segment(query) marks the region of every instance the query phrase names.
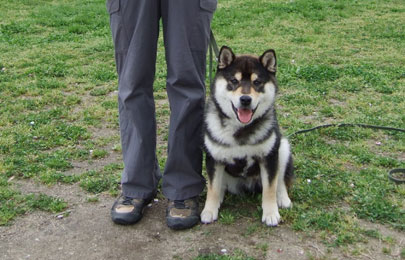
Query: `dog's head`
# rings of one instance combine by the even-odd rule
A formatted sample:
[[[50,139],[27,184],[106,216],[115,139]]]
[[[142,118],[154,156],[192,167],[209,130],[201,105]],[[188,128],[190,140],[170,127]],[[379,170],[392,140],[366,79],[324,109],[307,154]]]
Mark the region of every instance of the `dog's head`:
[[[276,73],[276,55],[274,50],[266,50],[260,57],[247,55],[236,56],[229,47],[223,46],[220,51],[218,62],[217,72],[214,83],[212,87],[211,94],[223,113],[229,118],[233,118],[242,125],[248,124],[267,113],[273,106],[277,90]]]

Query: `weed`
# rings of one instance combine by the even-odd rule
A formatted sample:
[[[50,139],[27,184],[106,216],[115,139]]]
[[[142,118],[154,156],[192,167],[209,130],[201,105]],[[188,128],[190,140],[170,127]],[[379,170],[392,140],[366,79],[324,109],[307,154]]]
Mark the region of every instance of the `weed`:
[[[246,253],[239,249],[236,249],[234,253],[229,255],[217,254],[213,253],[205,255],[201,255],[193,259],[196,260],[254,260],[254,258],[247,256]]]
[[[235,216],[234,215],[230,210],[224,209],[220,211],[219,223],[227,225],[233,224],[235,220]]]
[[[87,198],[87,202],[94,203],[99,201],[99,197],[95,196],[92,196]]]
[[[104,167],[104,169],[98,171],[94,170],[89,171],[83,174],[80,178],[80,186],[89,192],[94,193],[98,193],[106,191],[109,191],[114,194],[118,187],[119,182],[120,178],[120,172],[122,169],[120,165],[115,164],[111,164]]]
[[[382,236],[378,230],[371,229],[369,230],[364,230],[363,233],[365,235],[372,238],[381,239],[382,237]]]
[[[91,155],[92,158],[97,159],[103,158],[107,156],[108,154],[108,152],[104,150],[98,149],[94,150],[92,150]]]
[[[382,250],[383,253],[386,254],[391,254],[391,249],[386,247],[383,247]]]
[[[4,225],[8,223],[16,217],[16,216],[24,214],[27,212],[37,209],[54,213],[61,212],[67,207],[67,203],[60,199],[47,196],[43,194],[32,194],[24,195],[14,190],[4,187],[0,188],[0,225]]]
[[[267,243],[261,243],[257,245],[256,246],[257,249],[262,251],[264,256],[265,256],[267,251],[269,247],[269,244]]]
[[[258,231],[258,230],[260,227],[257,223],[256,224],[252,224],[248,226],[243,234],[243,235],[247,237],[253,234]]]

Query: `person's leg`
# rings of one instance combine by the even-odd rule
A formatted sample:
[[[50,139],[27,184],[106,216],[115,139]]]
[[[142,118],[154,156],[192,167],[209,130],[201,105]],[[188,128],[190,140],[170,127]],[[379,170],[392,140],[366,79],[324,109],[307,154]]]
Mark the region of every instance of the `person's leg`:
[[[168,151],[168,156],[164,174],[162,187],[163,193],[169,200],[182,200],[191,198],[199,195],[206,185],[201,173],[202,169],[202,129],[205,94],[205,77],[206,55],[209,42],[210,23],[218,0],[162,0],[162,15],[168,74],[167,75],[167,89],[171,110]]]
[[[110,24],[114,41],[117,71],[119,76],[119,91],[118,95],[120,128],[123,158],[125,167],[122,176],[122,192],[125,197],[143,199],[149,199],[155,195],[160,177],[156,156],[156,133],[155,110],[153,95],[153,85],[155,69],[157,42],[159,32],[160,0],[108,0],[107,5],[110,15]]]
[[[205,181],[202,175],[202,148],[203,142],[202,129],[205,98],[205,74],[206,56],[209,40],[210,24],[216,5],[216,0],[162,0],[162,15],[167,67],[167,91],[171,108],[168,153],[162,188],[163,193],[169,200],[166,216],[168,226],[173,229],[183,229],[192,227],[199,222],[198,203],[198,196],[205,187]]]

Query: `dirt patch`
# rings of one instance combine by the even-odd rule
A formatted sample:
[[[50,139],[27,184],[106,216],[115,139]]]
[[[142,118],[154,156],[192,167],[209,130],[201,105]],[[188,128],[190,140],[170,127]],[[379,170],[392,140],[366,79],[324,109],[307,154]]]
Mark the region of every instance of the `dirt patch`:
[[[217,223],[209,225],[199,225],[193,229],[179,232],[170,230],[165,224],[165,216],[166,200],[160,200],[153,203],[139,223],[133,226],[121,226],[111,223],[109,212],[114,199],[108,195],[100,194],[98,203],[87,202],[87,198],[91,195],[83,191],[76,185],[57,185],[49,187],[38,184],[32,181],[18,180],[13,185],[27,193],[42,193],[63,198],[69,203],[69,216],[59,219],[57,214],[38,212],[19,218],[11,225],[0,228],[0,259],[161,259],[191,259],[201,254],[215,253],[220,254],[226,250],[227,255],[242,249],[248,256],[260,259],[400,259],[399,250],[404,247],[405,242],[401,233],[382,226],[363,222],[370,228],[378,229],[384,236],[388,235],[394,238],[396,244],[391,247],[390,255],[382,252],[383,242],[378,239],[370,239],[369,243],[346,248],[328,248],[318,239],[311,235],[300,232],[296,232],[286,225],[282,225],[276,228],[269,228],[262,225],[257,220],[241,219],[230,225],[224,225]],[[256,227],[253,233],[249,231],[252,226]],[[353,256],[353,251],[359,252]]]
[[[1,228],[1,259],[171,259],[175,257],[182,259],[190,259],[202,253],[220,253],[225,248],[229,254],[238,248],[261,260],[266,252],[268,257],[276,256],[280,259],[291,259],[295,257],[304,257],[306,250],[304,245],[300,245],[302,239],[287,228],[282,227],[262,233],[247,237],[240,234],[246,227],[245,222],[219,228],[219,224],[209,225],[201,225],[191,230],[178,232],[172,231],[166,227],[164,216],[165,201],[156,202],[149,208],[141,222],[134,226],[119,226],[112,223],[109,216],[109,208],[112,201],[111,197],[101,196],[99,203],[78,203],[71,206],[69,216],[59,220],[55,216],[40,212],[18,219],[14,225]],[[264,242],[270,244],[269,250],[264,251],[256,248]],[[292,241],[295,246],[287,247]]]
[[[401,233],[389,227],[376,223],[371,223],[363,220],[359,220],[359,225],[363,228],[367,230],[377,230],[381,234],[381,238],[376,239],[372,239],[368,241],[368,249],[369,254],[373,256],[375,260],[376,259],[384,259],[379,257],[383,254],[383,250],[387,250],[393,258],[391,259],[405,259],[401,257],[401,250],[405,250],[405,237],[404,233]],[[375,249],[372,251],[369,249]]]

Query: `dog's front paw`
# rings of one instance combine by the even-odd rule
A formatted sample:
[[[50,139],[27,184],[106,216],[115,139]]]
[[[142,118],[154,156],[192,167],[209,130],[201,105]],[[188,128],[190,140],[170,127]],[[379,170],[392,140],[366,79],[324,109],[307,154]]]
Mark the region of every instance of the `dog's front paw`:
[[[201,214],[201,221],[202,223],[207,224],[214,222],[218,217],[218,209],[214,210],[206,209],[204,209]]]
[[[262,222],[266,224],[268,226],[277,226],[281,219],[280,215],[278,211],[279,210],[274,210],[270,211],[263,211]]]
[[[287,196],[277,196],[277,203],[279,208],[290,208],[292,207],[292,203],[289,197]]]

